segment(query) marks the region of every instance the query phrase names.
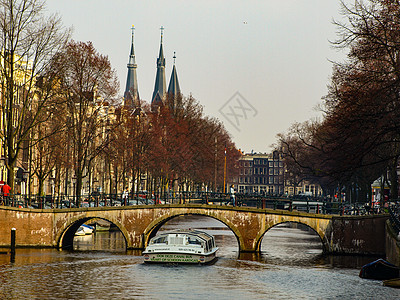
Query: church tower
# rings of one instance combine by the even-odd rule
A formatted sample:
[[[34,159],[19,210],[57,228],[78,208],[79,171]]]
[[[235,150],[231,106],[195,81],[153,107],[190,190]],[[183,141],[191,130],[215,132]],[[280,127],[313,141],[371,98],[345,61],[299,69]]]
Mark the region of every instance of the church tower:
[[[154,90],[153,92],[151,104],[154,105],[160,105],[164,103],[164,101],[166,94],[166,89],[165,68],[165,60],[163,52],[163,33],[164,27],[161,26],[161,40],[160,47],[159,56],[157,60],[157,70]]]
[[[176,97],[180,94],[181,94],[180,86],[179,85],[177,73],[175,64],[176,62],[176,56],[174,51],[174,58],[173,56],[174,61],[173,68],[170,79],[168,90],[168,94],[173,96]]]
[[[174,62],[172,71],[169,84],[168,91],[168,97],[171,97],[171,101],[172,100],[170,104],[173,111],[179,106],[181,105],[181,92],[179,84],[178,77],[176,69],[176,55],[174,51],[174,57],[173,55]]]
[[[132,37],[130,54],[129,59],[129,63],[127,64],[128,72],[127,77],[126,88],[124,94],[124,105],[127,106],[134,107],[139,101],[140,100],[139,95],[137,79],[137,75],[136,71],[137,67],[135,56],[134,47],[134,27],[133,25],[131,29],[132,31]]]

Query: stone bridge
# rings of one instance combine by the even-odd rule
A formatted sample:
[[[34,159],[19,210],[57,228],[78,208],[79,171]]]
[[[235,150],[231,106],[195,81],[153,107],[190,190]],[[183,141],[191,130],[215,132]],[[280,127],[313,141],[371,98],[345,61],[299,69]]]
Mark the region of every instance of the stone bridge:
[[[114,207],[99,207],[75,209],[33,209],[0,207],[0,247],[10,247],[10,233],[12,228],[16,228],[16,247],[51,247],[65,249],[72,248],[74,235],[79,226],[91,219],[98,218],[109,221],[116,225],[122,233],[125,239],[127,249],[144,249],[151,237],[155,235],[162,225],[174,217],[185,215],[199,215],[213,218],[225,224],[235,235],[241,252],[258,252],[264,235],[269,229],[281,223],[292,222],[304,224],[313,230],[320,238],[324,252],[332,253],[375,254],[381,255],[385,253],[385,222],[389,216],[360,216],[356,217],[305,213],[293,211],[210,205],[185,204],[187,205],[161,205],[151,206],[147,205]]]

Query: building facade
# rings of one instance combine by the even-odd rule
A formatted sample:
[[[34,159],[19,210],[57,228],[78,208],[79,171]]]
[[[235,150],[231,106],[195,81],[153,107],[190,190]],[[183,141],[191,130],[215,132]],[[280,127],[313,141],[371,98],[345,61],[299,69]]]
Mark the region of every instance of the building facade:
[[[239,161],[239,174],[237,182],[237,192],[249,194],[255,193],[260,194],[273,194],[278,195],[284,193],[284,167],[282,158],[277,151],[276,151],[271,154],[262,154],[256,153],[248,154],[244,154]]]
[[[246,194],[279,195],[304,195],[317,197],[322,195],[323,193],[322,189],[319,184],[308,180],[303,180],[295,187],[285,177],[285,169],[284,162],[278,151],[274,151],[272,154],[260,153],[243,154],[239,161],[239,175],[235,183],[237,186],[237,192]]]

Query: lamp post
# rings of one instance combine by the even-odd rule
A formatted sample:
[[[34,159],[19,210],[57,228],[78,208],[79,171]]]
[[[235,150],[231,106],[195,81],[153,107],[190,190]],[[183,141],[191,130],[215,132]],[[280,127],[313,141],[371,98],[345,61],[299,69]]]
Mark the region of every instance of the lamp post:
[[[224,181],[223,192],[226,193],[226,158],[227,150],[226,152],[226,147],[225,145],[224,160]]]
[[[77,205],[76,192],[76,179],[77,179],[75,175],[72,177],[73,185],[73,197],[75,204],[76,205]]]
[[[214,169],[214,192],[217,192],[217,137],[215,137],[215,152]]]

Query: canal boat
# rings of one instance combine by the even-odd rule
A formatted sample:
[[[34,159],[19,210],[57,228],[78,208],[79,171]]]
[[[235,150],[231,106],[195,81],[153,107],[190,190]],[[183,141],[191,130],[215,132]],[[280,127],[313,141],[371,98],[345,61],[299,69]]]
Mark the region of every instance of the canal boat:
[[[93,232],[94,227],[86,224],[82,224],[76,232],[75,234],[76,236],[91,235]]]
[[[393,278],[395,279],[391,279],[385,280],[383,281],[383,285],[386,286],[396,288],[400,288],[400,278]]]
[[[217,259],[216,254],[218,250],[213,236],[202,231],[188,229],[190,230],[177,230],[158,234],[150,240],[148,245],[143,252],[144,262],[147,263],[181,263],[202,264],[206,264],[214,262]]]
[[[110,231],[111,227],[111,223],[107,221],[102,219],[97,219],[94,225],[96,233],[97,232]]]
[[[389,279],[398,278],[400,277],[400,268],[382,259],[379,259],[367,264],[362,267],[359,276],[362,278],[368,279],[385,280]]]

